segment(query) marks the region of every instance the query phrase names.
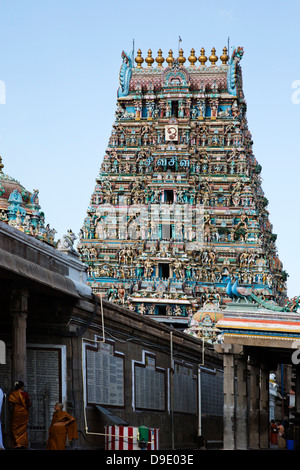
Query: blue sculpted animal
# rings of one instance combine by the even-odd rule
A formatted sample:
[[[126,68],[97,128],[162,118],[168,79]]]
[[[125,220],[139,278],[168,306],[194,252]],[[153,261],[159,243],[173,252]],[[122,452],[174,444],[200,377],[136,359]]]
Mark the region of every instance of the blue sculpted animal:
[[[226,288],[226,294],[232,299],[236,298],[235,297],[233,293],[232,292],[232,285],[230,277],[229,277],[224,280],[228,280],[228,282]]]
[[[232,292],[235,298],[238,302],[240,299],[244,299],[247,303],[250,296],[250,298],[252,297],[252,293],[251,290],[242,287],[238,287],[238,279],[236,276],[236,279],[232,287]]]

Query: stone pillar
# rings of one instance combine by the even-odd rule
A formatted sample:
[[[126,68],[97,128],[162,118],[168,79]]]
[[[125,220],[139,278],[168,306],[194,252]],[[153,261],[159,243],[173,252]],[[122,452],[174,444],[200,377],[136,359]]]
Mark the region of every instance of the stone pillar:
[[[259,449],[259,398],[260,376],[260,371],[256,364],[250,362],[249,369],[249,424],[249,449]]]
[[[26,336],[28,301],[28,292],[25,290],[14,290],[11,297],[11,305],[10,310],[12,317],[12,384],[18,380],[23,380],[26,384],[27,376],[26,343],[27,345]]]
[[[238,345],[226,344],[219,344],[214,346],[216,351],[223,354],[224,380],[224,395],[223,418],[223,446],[224,450],[234,450],[236,447],[236,420],[235,397],[235,356],[241,354],[243,347]]]
[[[247,392],[247,359],[243,356],[237,357],[236,368],[236,449],[241,450],[246,450],[248,447],[248,415]]]
[[[223,420],[224,426],[223,433],[224,437],[223,444],[223,448],[226,450],[235,450],[235,408],[234,385],[234,355],[231,353],[225,353],[223,357],[224,375],[224,395]]]
[[[263,364],[261,366],[261,372],[260,395],[260,417],[259,424],[260,428],[259,437],[260,449],[267,449],[269,446],[269,368]]]
[[[296,413],[300,413],[300,365],[296,365],[295,369],[296,369],[295,388],[295,411]]]

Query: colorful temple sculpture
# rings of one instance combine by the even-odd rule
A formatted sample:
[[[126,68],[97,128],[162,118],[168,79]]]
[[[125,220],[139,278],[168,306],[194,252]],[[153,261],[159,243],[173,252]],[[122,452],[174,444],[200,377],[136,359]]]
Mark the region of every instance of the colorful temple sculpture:
[[[268,203],[261,186],[261,168],[252,151],[252,137],[248,129],[240,63],[243,55],[243,48],[234,48],[230,57],[225,46],[219,59],[214,48],[208,58],[203,47],[198,58],[193,48],[187,60],[181,49],[176,59],[171,49],[165,59],[160,49],[155,60],[150,49],[144,59],[139,49],[135,58],[133,52],[123,53],[115,116],[112,131],[83,225],[77,249],[88,268],[88,283],[96,294],[144,315],[148,315],[182,329],[195,325],[195,320],[203,326],[201,336],[218,335],[215,326],[219,318],[219,311],[233,300],[235,289],[250,289],[254,297],[268,304],[284,305],[286,301],[286,283],[287,275],[277,254],[276,241],[269,218]]]
[[[45,225],[45,216],[39,204],[39,190],[35,189],[31,192],[26,190],[18,181],[8,175],[4,174],[3,170],[4,166],[2,162],[2,157],[0,157],[0,221],[6,223],[11,226],[48,244],[52,246],[56,246],[55,238],[56,230],[50,228],[49,224]]]

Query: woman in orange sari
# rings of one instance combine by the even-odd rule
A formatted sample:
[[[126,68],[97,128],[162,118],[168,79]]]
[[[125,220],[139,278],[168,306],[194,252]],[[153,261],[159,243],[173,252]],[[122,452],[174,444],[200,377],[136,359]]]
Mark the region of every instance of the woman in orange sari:
[[[51,424],[49,428],[49,435],[47,443],[47,450],[65,450],[67,437],[69,441],[71,441],[78,438],[76,419],[72,416],[66,412],[62,410],[63,408],[62,403],[56,403],[54,407],[55,411],[53,415]]]
[[[24,382],[19,381],[15,383],[15,390],[9,394],[8,400],[12,408],[11,430],[12,436],[12,443],[14,448],[24,448],[28,447],[28,436],[27,429],[29,417],[29,408],[31,404],[28,393],[24,391]]]

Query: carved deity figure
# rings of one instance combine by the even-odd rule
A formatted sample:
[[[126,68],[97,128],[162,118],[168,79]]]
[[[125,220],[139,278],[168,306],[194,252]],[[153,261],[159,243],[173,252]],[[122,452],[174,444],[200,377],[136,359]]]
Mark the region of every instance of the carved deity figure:
[[[182,270],[183,265],[182,261],[178,259],[174,259],[176,260],[173,263],[173,271],[176,276],[177,279],[180,279],[184,277],[183,274],[183,268]]]
[[[147,258],[144,263],[144,277],[147,279],[151,277],[153,270],[153,265],[152,261],[148,258]]]

